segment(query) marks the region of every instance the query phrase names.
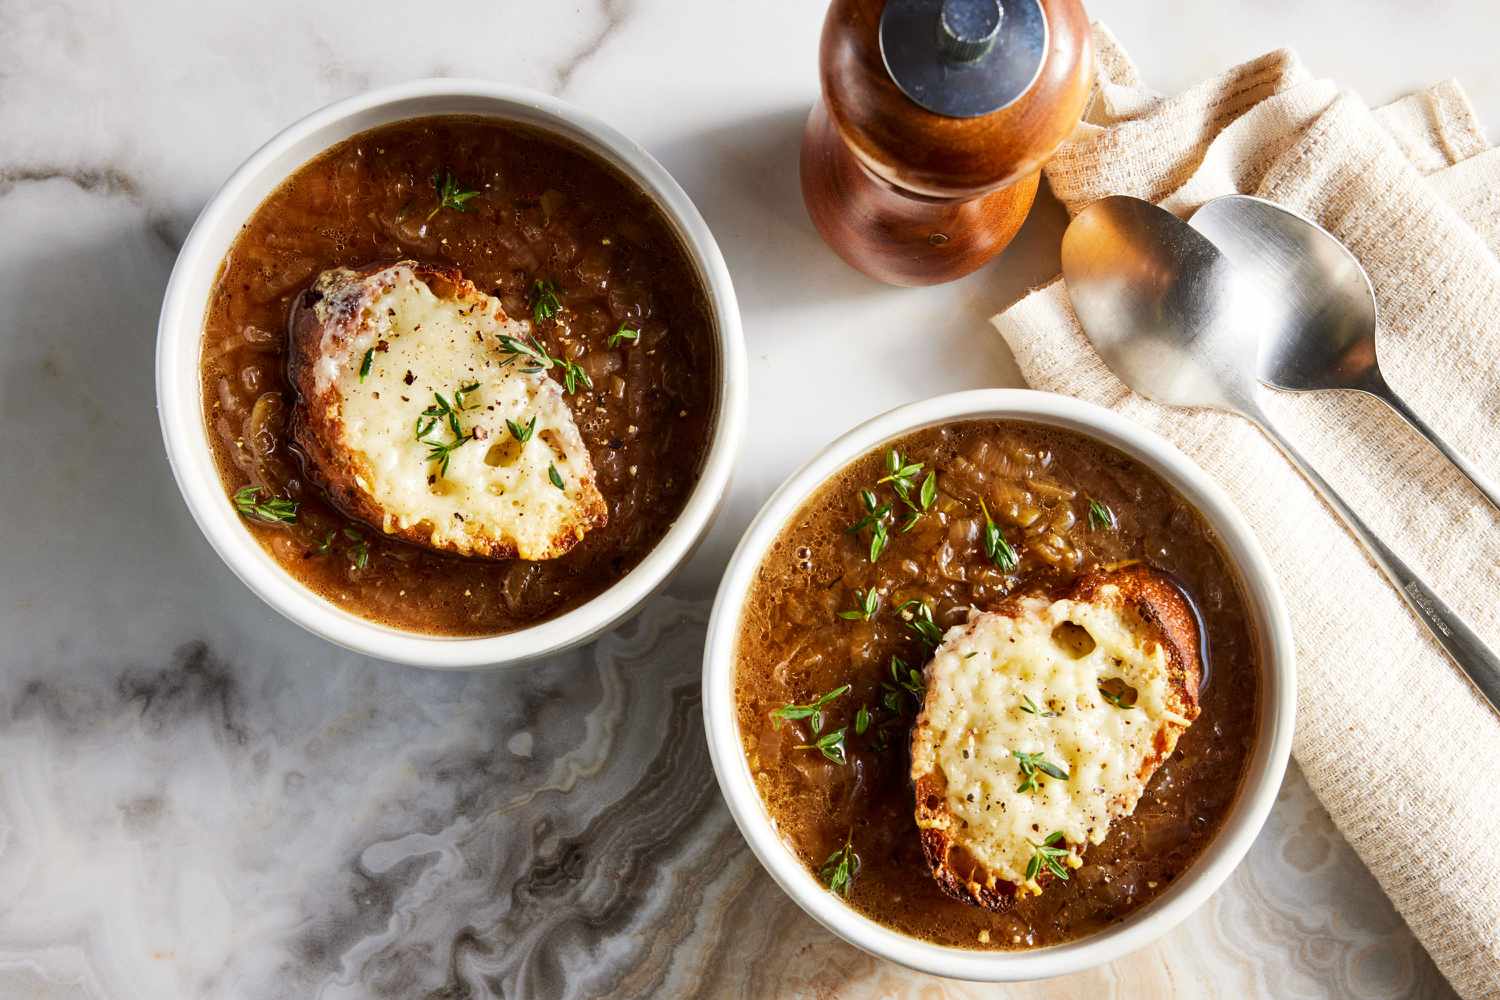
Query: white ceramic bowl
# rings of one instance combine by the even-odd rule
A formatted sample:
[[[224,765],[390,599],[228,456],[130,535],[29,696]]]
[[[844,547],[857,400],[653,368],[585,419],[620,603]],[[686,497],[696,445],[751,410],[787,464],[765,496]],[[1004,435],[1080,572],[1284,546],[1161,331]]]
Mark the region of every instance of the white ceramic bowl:
[[[433,79],[406,83],[337,102],[292,124],[256,152],[224,183],[199,216],[179,255],[167,289],[159,323],[156,362],[158,406],[168,458],[190,511],[218,554],[248,587],[284,616],[332,642],[376,657],[434,668],[498,667],[538,657],[584,642],[630,615],[684,560],[707,529],[725,491],[746,420],[747,366],[738,309],[730,277],[719,248],[692,202],[662,166],[641,147],[599,119],[545,95],[480,80]],[[292,578],[256,543],[227,499],[214,464],[203,416],[198,365],[205,306],[220,263],[243,222],[288,175],[324,150],[357,133],[402,119],[445,114],[488,116],[533,126],[572,142],[606,160],[652,197],[674,227],[697,267],[708,296],[718,342],[718,403],[704,468],[680,516],[654,549],[625,577],[586,604],[553,619],[498,637],[452,638],[401,631],[362,619],[333,605]]]
[[[781,486],[761,510],[733,556],[719,590],[710,622],[704,666],[703,707],[710,751],[721,789],[746,840],[772,877],[812,917],[849,942],[873,954],[931,974],[970,980],[1009,981],[1039,979],[1074,972],[1119,958],[1161,936],[1208,898],[1238,864],[1265,822],[1281,782],[1290,751],[1295,702],[1293,648],[1287,616],[1271,568],[1249,528],[1226,495],[1185,456],[1161,438],[1100,407],[1068,397],[1025,390],[998,389],[949,394],[904,406],[863,424],[832,443]],[[974,418],[1019,419],[1076,431],[1108,444],[1142,462],[1178,490],[1212,525],[1243,581],[1263,671],[1259,730],[1245,783],[1217,837],[1163,895],[1105,930],[1069,943],[1022,952],[980,952],[931,944],[896,932],[859,914],[825,889],[781,841],[758,794],[743,752],[733,699],[735,652],[744,600],[766,550],[808,496],[852,460],[891,439],[934,424]]]

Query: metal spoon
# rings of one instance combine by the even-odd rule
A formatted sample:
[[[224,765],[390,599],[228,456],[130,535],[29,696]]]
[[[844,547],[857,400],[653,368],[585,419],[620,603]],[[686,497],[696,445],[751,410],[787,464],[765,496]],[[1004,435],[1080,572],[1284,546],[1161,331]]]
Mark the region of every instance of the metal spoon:
[[[1495,708],[1500,709],[1500,660],[1360,519],[1279,432],[1257,401],[1256,358],[1260,331],[1275,314],[1262,295],[1206,237],[1165,210],[1139,199],[1113,196],[1092,203],[1073,220],[1063,237],[1061,261],[1068,292],[1085,332],[1108,366],[1136,392],[1163,404],[1210,407],[1242,415],[1260,427],[1339,515],[1441,646]]]
[[[1273,388],[1294,391],[1338,389],[1361,391],[1382,400],[1455,465],[1496,509],[1500,509],[1500,490],[1421,419],[1389,386],[1379,369],[1376,350],[1377,305],[1370,279],[1356,258],[1337,238],[1306,218],[1263,199],[1234,194],[1207,202],[1194,215],[1189,224],[1207,237],[1245,276],[1259,284],[1273,313],[1259,332],[1258,378]]]

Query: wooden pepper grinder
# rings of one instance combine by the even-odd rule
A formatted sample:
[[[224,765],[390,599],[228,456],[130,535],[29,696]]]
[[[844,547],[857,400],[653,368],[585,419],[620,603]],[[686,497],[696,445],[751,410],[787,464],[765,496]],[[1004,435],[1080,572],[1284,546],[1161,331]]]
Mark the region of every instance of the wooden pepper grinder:
[[[832,0],[819,48],[823,100],[814,108],[805,127],[800,164],[803,195],[813,221],[827,243],[849,263],[877,280],[896,285],[933,285],[969,274],[1003,249],[1019,230],[1034,200],[1041,166],[1080,121],[1092,84],[1091,34],[1079,0]]]

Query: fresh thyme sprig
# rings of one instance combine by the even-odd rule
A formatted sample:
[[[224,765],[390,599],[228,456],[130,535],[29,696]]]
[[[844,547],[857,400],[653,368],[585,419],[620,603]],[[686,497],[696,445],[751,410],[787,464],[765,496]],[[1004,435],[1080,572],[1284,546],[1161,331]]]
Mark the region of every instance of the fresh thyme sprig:
[[[891,482],[898,492],[909,491],[911,479],[922,472],[925,464],[920,462],[912,463],[904,461],[898,450],[893,448],[888,451],[886,462],[887,475],[878,480],[877,484]]]
[[[868,729],[872,719],[871,713],[865,705],[861,705],[856,712],[854,723],[854,727],[856,735],[863,735]]]
[[[1069,880],[1069,875],[1064,860],[1069,854],[1068,850],[1055,846],[1063,841],[1064,835],[1062,831],[1054,831],[1040,844],[1027,840],[1033,848],[1033,854],[1028,864],[1025,876],[1027,881],[1033,881],[1045,868],[1061,880]]]
[[[909,599],[898,606],[897,610],[909,628],[925,646],[934,649],[942,642],[942,630],[934,621],[931,609],[926,603],[918,599]]]
[[[860,501],[867,513],[845,530],[850,534],[856,534],[880,520],[890,512],[893,506],[889,503],[879,505],[875,492],[866,489],[860,491]]]
[[[1019,710],[1042,718],[1057,717],[1058,713],[1055,711],[1040,709],[1032,700],[1029,696],[1023,694],[1023,702]]]
[[[560,473],[554,464],[549,464],[548,476],[549,480],[553,486],[562,491],[566,490],[564,481]]]
[[[361,532],[353,528],[344,528],[344,536],[354,543],[350,551],[351,562],[356,570],[364,570],[368,564],[369,554],[368,543]]]
[[[901,529],[903,533],[911,530],[925,512],[931,508],[936,498],[936,472],[930,471],[917,492],[917,497],[913,499],[913,482],[925,467],[924,463],[906,461],[897,449],[892,448],[888,452],[886,460],[887,475],[877,481],[877,485],[889,483],[897,496],[910,512]]]
[[[819,870],[819,874],[826,884],[830,892],[847,898],[853,881],[860,869],[861,863],[859,856],[852,848],[852,827],[844,844],[827,858]]]
[[[900,528],[902,532],[910,531],[921,517],[934,504],[936,497],[936,474],[930,473],[920,488],[915,500],[912,495],[912,479],[922,471],[923,464],[904,461],[896,449],[891,449],[887,455],[887,475],[877,481],[876,486],[890,483],[898,499],[911,511]],[[871,531],[868,550],[870,563],[877,562],[890,543],[890,526],[886,520],[893,510],[894,502],[881,503],[873,489],[863,489],[859,495],[865,514],[847,529],[853,535],[867,528]]]
[[[909,494],[909,490],[900,482],[893,485],[899,497],[906,505],[910,511],[901,529],[902,533],[909,532],[932,507],[936,499],[936,471],[929,471],[918,493],[917,501],[914,503]]]
[[[502,364],[508,365],[524,358],[521,370],[529,374],[535,374],[548,370],[557,362],[534,335],[527,336],[530,343],[502,333],[498,338],[502,352],[509,355]]]
[[[825,758],[841,766],[847,763],[845,738],[846,734],[846,726],[826,734],[809,744],[797,744],[794,749],[815,749],[821,752]]]
[[[434,392],[435,402],[424,410],[416,423],[415,438],[420,441],[437,428],[440,422],[446,422],[456,437],[464,436],[458,418],[458,412],[441,393]]]
[[[1117,519],[1110,507],[1095,499],[1090,498],[1087,519],[1090,530],[1114,530],[1117,526]]]
[[[891,681],[882,683],[883,696],[882,705],[888,711],[897,715],[904,715],[906,707],[905,696],[910,696],[916,704],[922,703],[925,693],[925,688],[921,673],[916,669],[912,668],[901,658],[893,655],[889,667]]]
[[[924,470],[924,463],[904,460],[897,449],[893,448],[888,451],[886,459],[886,475],[877,480],[876,487],[889,483],[898,499],[911,511],[901,527],[902,532],[910,531],[924,513],[932,507],[936,499],[936,482],[935,473],[930,472],[913,498],[913,480]],[[894,507],[894,502],[881,503],[874,490],[864,488],[859,495],[865,514],[847,529],[850,534],[857,534],[867,528],[871,531],[868,550],[870,563],[877,562],[890,543],[890,527],[887,520]]]
[[[889,667],[890,680],[881,683],[882,692],[879,707],[883,716],[874,726],[874,731],[870,741],[871,750],[882,753],[891,748],[893,733],[898,737],[906,731],[908,711],[914,712],[921,707],[924,696],[924,685],[921,672],[911,667],[899,657],[892,655]],[[856,732],[860,732],[859,726],[860,718],[856,715]]]
[[[534,322],[539,323],[554,318],[561,309],[561,303],[556,286],[551,280],[539,279],[533,283],[530,295]]]
[[[476,382],[461,384],[459,389],[454,394],[454,404],[458,410],[464,410],[468,408],[468,404],[465,398],[467,394],[478,390],[480,383]]]
[[[434,392],[435,402],[424,410],[416,422],[415,439],[429,447],[427,462],[437,462],[439,479],[446,476],[452,452],[473,439],[473,432],[463,430],[459,418],[459,413],[467,408],[466,395],[479,389],[479,382],[462,384],[455,393],[452,404],[440,393]],[[454,437],[451,441],[433,440],[428,436],[445,424]]]
[[[613,349],[623,342],[628,341],[633,342],[638,341],[640,334],[640,329],[629,327],[622,322],[618,329],[607,338],[607,347]]]
[[[575,393],[580,383],[591,390],[595,385],[586,371],[577,363],[552,356],[534,335],[527,337],[529,343],[508,335],[501,335],[498,339],[503,352],[509,356],[504,363],[508,364],[520,358],[527,358],[522,370],[529,374],[540,373],[558,365],[563,369],[565,390],[570,394]]]
[[[298,504],[295,500],[277,496],[265,490],[267,497],[264,501],[258,499],[262,491],[260,486],[248,485],[238,490],[233,496],[233,502],[237,510],[243,516],[266,523],[296,524]]]
[[[467,211],[467,203],[481,192],[474,190],[464,190],[457,179],[445,171],[441,176],[435,172],[432,176],[432,182],[438,196],[438,203],[426,217],[429,221],[445,207],[461,213]]]
[[[857,620],[870,621],[878,611],[879,605],[879,594],[872,588],[867,592],[856,590],[855,594],[856,608],[839,612],[837,617],[847,620]]]
[[[508,418],[506,420],[507,427],[513,438],[519,443],[523,445],[527,443],[534,432],[537,419],[537,415],[533,415],[526,424],[520,424]]]
[[[364,353],[358,373],[359,382],[363,383],[371,370],[375,348],[371,347]]]
[[[1038,779],[1038,773],[1060,780],[1069,780],[1069,773],[1058,765],[1047,760],[1041,752],[1029,753],[1013,750],[1013,756],[1018,760],[1020,773],[1023,779],[1018,788],[1019,792],[1025,793],[1042,786]]]
[[[807,705],[789,704],[772,712],[773,725],[778,725],[782,721],[791,721],[809,718],[813,734],[821,733],[824,720],[823,709],[831,702],[851,690],[851,685],[845,684],[822,695]]]
[[[426,461],[437,463],[438,470],[437,472],[438,478],[445,478],[450,462],[452,452],[466,443],[473,435],[467,435],[454,441],[448,442],[436,442],[425,440],[421,442],[430,446]]]
[[[1015,550],[1005,539],[1000,529],[993,521],[982,498],[980,502],[985,521],[983,542],[986,554],[1000,571],[1008,573],[1016,569],[1019,563],[1019,558]]]

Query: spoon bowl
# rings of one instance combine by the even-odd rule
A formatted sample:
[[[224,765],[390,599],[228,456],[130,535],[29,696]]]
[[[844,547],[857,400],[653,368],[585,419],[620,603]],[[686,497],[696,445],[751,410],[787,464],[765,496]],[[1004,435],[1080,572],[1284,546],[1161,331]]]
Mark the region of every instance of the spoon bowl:
[[[1338,239],[1313,222],[1272,202],[1246,195],[1229,195],[1209,201],[1193,215],[1190,225],[1209,239],[1247,281],[1259,288],[1267,310],[1260,331],[1256,372],[1262,384],[1289,391],[1356,390],[1380,398],[1445,455],[1476,487],[1494,507],[1500,510],[1500,490],[1420,418],[1390,387],[1379,368],[1376,345],[1378,314],[1374,288],[1357,258]]]
[[[1205,236],[1247,277],[1262,287],[1267,301],[1267,322],[1261,332],[1256,371],[1262,383],[1282,390],[1362,389],[1380,379],[1375,347],[1377,312],[1373,288],[1361,264],[1343,244],[1310,221],[1266,200],[1233,194],[1209,201],[1194,214],[1189,224]]]
[[[1230,261],[1210,241],[1169,212],[1141,199],[1112,195],[1090,204],[1065,231],[1061,248],[1062,268],[1074,308],[1094,345],[1107,364],[1139,393],[1163,404],[1236,409],[1254,396],[1256,342],[1252,317],[1266,311],[1249,284],[1239,279]]]
[[[1339,516],[1442,648],[1492,704],[1500,708],[1500,659],[1379,539],[1277,429],[1257,400],[1259,346],[1274,322],[1293,311],[1292,304],[1277,305],[1253,268],[1241,267],[1200,232],[1167,211],[1138,199],[1113,195],[1090,204],[1070,223],[1062,242],[1062,270],[1069,295],[1086,335],[1115,374],[1136,392],[1169,405],[1210,407],[1242,415],[1259,426]],[[1309,289],[1297,305],[1312,317],[1337,306],[1338,292]]]

